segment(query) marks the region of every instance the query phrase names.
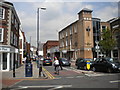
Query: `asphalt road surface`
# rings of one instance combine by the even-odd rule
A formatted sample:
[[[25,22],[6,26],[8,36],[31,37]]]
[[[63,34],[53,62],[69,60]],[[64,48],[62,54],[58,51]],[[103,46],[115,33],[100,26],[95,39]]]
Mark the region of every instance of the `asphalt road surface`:
[[[63,70],[60,70],[60,74],[58,75],[57,76],[54,72],[54,67],[52,66],[43,66],[44,71],[45,70],[48,77],[47,79],[36,79],[24,80],[24,79],[20,82],[10,87],[10,90],[69,90],[67,89],[71,90],[75,89],[82,90],[100,90],[98,89],[107,90],[120,90],[120,79],[119,77],[120,73],[112,73],[96,72],[81,70],[79,70],[75,68],[71,67],[63,67]]]

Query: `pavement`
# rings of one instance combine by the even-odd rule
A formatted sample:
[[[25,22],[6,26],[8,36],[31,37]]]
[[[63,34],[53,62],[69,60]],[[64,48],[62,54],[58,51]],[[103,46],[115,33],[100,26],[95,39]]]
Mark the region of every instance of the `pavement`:
[[[25,77],[25,64],[24,64],[18,68],[16,69],[15,70],[15,77],[13,77],[13,70],[9,71],[4,71],[0,72],[0,78],[1,76],[0,81],[0,89],[5,88],[11,87],[12,86],[24,80],[41,80],[48,79],[49,78],[47,74],[50,72],[45,72],[47,71],[43,68],[42,70],[41,77],[39,77],[39,68],[37,68],[37,63],[36,62],[32,62],[33,72],[32,76],[33,75],[32,77]],[[71,63],[71,67],[75,67],[75,63],[73,60]]]
[[[71,67],[74,67],[75,69],[75,66],[76,68],[75,63],[77,61],[73,60],[71,62]]]
[[[45,72],[44,71],[42,72],[40,78],[39,75],[39,68],[37,68],[37,63],[36,62],[32,62],[33,72],[32,77],[26,77],[25,74],[25,64],[24,64],[18,68],[16,69],[15,70],[15,77],[13,77],[13,70],[9,71],[3,71],[0,73],[1,79],[0,77],[0,90],[1,90],[1,88],[6,88],[12,86],[17,83],[22,81],[23,80],[29,80],[36,79],[40,80],[41,79],[45,79],[46,78],[46,74],[44,74]]]

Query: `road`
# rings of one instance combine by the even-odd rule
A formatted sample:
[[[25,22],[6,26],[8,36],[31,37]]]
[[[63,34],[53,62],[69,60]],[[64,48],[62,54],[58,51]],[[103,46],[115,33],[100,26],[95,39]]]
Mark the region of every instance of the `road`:
[[[81,70],[75,69],[77,68],[69,67],[63,67],[63,70],[60,70],[60,74],[58,75],[57,76],[54,72],[54,67],[52,66],[43,66],[43,70],[45,71],[48,76],[48,78],[46,79],[36,79],[24,80],[24,79],[20,81],[20,82],[16,84],[11,87],[10,86],[11,90],[17,90],[22,89],[27,90],[31,89],[32,90],[32,89],[36,90],[34,89],[45,90],[49,90],[62,89],[64,90],[69,89],[73,90],[73,88],[77,88],[78,90],[78,88],[83,90],[86,89],[92,90],[96,89],[105,88],[105,90],[115,90],[119,90],[120,88],[118,89],[118,88],[120,85],[120,78],[118,77],[120,74],[120,73],[110,73],[96,72]]]

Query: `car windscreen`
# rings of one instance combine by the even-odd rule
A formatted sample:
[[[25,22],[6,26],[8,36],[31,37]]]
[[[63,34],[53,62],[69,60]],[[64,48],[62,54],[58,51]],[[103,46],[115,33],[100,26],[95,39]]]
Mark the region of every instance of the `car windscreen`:
[[[64,62],[69,61],[65,58],[62,58],[61,61],[66,61]]]
[[[114,63],[119,62],[120,63],[118,60],[119,59],[110,58],[106,58],[107,61],[110,62]]]
[[[88,61],[93,62],[93,59],[85,59],[85,61]]]
[[[51,61],[51,59],[44,59],[44,61]]]

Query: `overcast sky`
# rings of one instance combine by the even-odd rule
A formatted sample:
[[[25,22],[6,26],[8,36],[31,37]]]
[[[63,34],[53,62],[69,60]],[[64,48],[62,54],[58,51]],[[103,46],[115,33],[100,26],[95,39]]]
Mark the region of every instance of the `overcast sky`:
[[[25,1],[19,0],[8,0],[6,1],[10,1],[13,3],[18,15],[21,22],[21,26],[23,31],[25,32],[27,39],[28,43],[31,35],[31,37],[32,45],[36,45],[36,34],[37,10],[38,7],[46,7],[46,10],[40,10],[40,40],[41,42],[45,42],[48,40],[58,40],[58,32],[71,23],[79,19],[77,14],[81,9],[86,8],[93,10],[92,15],[93,13],[93,17],[102,19],[100,20],[103,21],[107,21],[113,18],[118,16],[118,3],[116,2],[82,2],[76,1],[78,2],[71,1],[73,2],[67,1],[63,1],[65,0],[54,2],[46,2],[45,1],[46,0],[23,0]]]

